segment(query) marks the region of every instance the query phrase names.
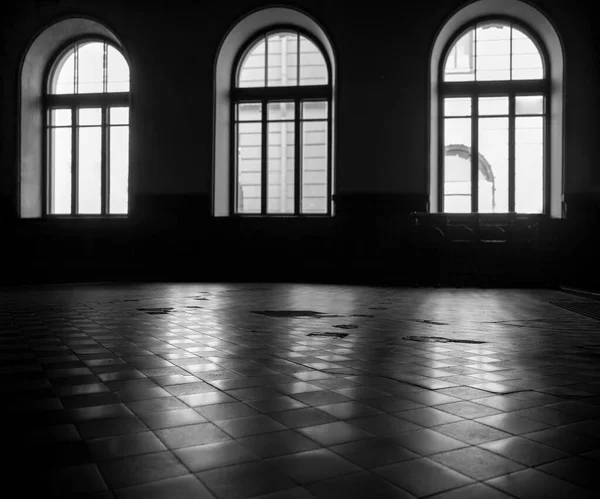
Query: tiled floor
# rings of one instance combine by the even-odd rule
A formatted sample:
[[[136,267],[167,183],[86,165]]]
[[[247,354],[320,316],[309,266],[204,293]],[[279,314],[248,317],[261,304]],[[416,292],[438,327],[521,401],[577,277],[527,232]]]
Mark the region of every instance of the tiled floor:
[[[552,499],[596,497],[600,467],[600,322],[550,303],[585,299],[555,291],[439,289],[400,289],[351,286],[231,284],[95,284],[0,289],[0,389],[2,393],[2,497],[36,497],[128,498],[373,498],[498,499],[507,497]],[[348,336],[307,336],[316,332]],[[431,336],[459,341],[431,341]]]

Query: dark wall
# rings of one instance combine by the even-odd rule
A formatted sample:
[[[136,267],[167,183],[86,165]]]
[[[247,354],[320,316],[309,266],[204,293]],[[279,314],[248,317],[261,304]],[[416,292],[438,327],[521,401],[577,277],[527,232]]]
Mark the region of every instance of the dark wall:
[[[437,30],[463,1],[416,2],[404,12],[393,3],[375,0],[367,4],[304,0],[280,3],[301,8],[319,21],[330,36],[337,54],[338,81],[337,92],[336,218],[329,220],[217,220],[210,218],[213,127],[213,66],[220,41],[239,18],[264,3],[254,1],[210,2],[177,1],[172,8],[168,3],[81,0],[40,2],[5,1],[0,22],[3,35],[1,57],[3,96],[0,118],[0,218],[5,221],[7,241],[15,262],[13,271],[27,271],[31,278],[97,278],[126,275],[204,278],[250,277],[343,279],[363,268],[364,274],[380,280],[404,275],[411,266],[409,212],[424,210],[427,197],[428,73],[429,51]],[[108,25],[122,40],[130,60],[132,84],[132,143],[136,149],[131,167],[131,216],[126,220],[57,220],[18,221],[17,110],[19,63],[31,40],[52,21],[69,14],[90,16]],[[568,255],[570,238],[582,239],[573,248],[591,245],[580,220],[596,220],[585,210],[596,209],[594,190],[600,183],[596,146],[599,128],[597,119],[598,47],[592,26],[593,12],[583,3],[566,0],[538,0],[535,4],[552,20],[563,40],[567,59],[565,133],[566,200],[573,203],[572,220],[551,228]]]

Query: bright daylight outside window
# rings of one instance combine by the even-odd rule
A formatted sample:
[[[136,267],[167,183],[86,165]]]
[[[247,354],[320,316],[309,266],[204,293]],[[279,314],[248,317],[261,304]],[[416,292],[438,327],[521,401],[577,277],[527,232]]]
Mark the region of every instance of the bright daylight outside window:
[[[545,209],[545,171],[547,126],[548,84],[542,55],[537,45],[523,29],[510,22],[486,22],[477,24],[461,34],[451,47],[445,60],[440,88],[442,103],[441,127],[442,135],[440,157],[443,157],[441,180],[441,205],[446,213],[508,213],[542,213]]]
[[[60,56],[52,68],[46,97],[47,161],[46,211],[51,215],[109,215],[128,214],[129,137],[129,66],[120,51],[104,41],[86,40],[71,45]]]
[[[325,57],[315,43],[297,32],[270,32],[256,40],[244,54],[237,71],[234,89],[234,131],[236,155],[234,161],[233,211],[238,214],[276,215],[326,215],[331,213],[331,86],[328,66]]]

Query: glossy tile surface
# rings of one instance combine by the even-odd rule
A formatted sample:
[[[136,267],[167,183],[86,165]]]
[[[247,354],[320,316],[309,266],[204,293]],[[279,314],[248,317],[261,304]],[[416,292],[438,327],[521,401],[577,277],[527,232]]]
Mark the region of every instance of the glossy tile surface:
[[[6,462],[3,472],[13,490],[57,497],[106,498],[162,497],[233,498],[338,498],[365,497],[416,498],[595,497],[599,486],[595,479],[600,453],[600,322],[550,303],[573,300],[573,296],[551,290],[411,289],[299,284],[88,284],[0,289],[0,386]]]

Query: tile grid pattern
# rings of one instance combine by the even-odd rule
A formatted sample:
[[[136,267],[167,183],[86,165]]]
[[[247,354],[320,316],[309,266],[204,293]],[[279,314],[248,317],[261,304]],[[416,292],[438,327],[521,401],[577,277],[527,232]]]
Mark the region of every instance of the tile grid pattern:
[[[119,498],[152,497],[234,498],[239,497],[401,497],[469,498],[594,497],[600,449],[600,322],[549,304],[566,296],[553,291],[391,289],[353,286],[200,284],[104,285],[99,284],[7,289],[0,291],[0,388],[4,401],[2,415],[10,460],[6,475],[22,490],[38,488],[59,497]],[[320,311],[317,316],[270,317],[252,313],[259,310]],[[406,336],[430,336],[484,343],[420,342],[406,340]],[[348,332],[345,338],[306,336],[312,332]]]

